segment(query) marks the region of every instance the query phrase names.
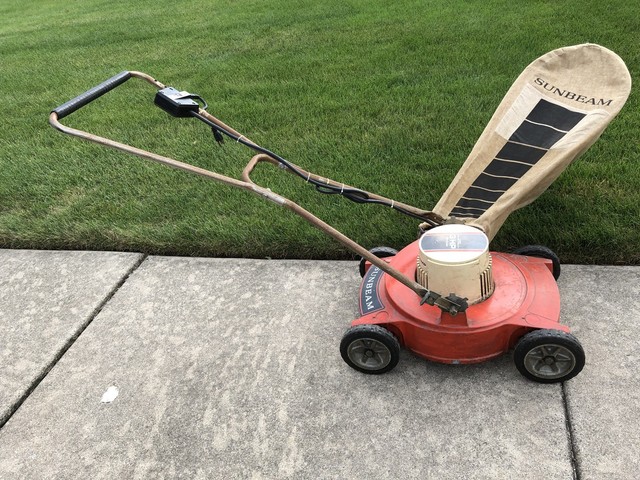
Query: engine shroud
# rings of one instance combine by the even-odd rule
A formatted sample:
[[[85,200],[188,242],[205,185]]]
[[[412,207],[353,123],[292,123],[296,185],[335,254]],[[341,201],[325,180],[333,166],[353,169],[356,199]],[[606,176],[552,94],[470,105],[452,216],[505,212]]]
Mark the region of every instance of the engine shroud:
[[[488,249],[489,241],[486,235],[478,229],[470,226],[459,224],[450,224],[432,228],[422,235],[418,243],[419,247],[419,254],[417,260],[416,280],[424,287],[446,296],[452,293],[461,298],[466,298],[468,304],[474,304],[490,298],[495,286],[492,276],[492,260]]]

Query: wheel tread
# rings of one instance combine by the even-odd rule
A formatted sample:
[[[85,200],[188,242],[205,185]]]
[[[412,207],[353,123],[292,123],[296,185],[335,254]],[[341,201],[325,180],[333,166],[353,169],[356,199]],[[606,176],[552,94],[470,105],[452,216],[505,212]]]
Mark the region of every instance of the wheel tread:
[[[531,380],[541,383],[556,383],[568,380],[579,374],[585,364],[585,354],[583,349],[576,337],[571,334],[560,330],[544,329],[539,329],[525,334],[518,342],[514,350],[514,362],[517,368],[522,375]],[[575,358],[576,363],[573,369],[565,375],[559,378],[549,378],[539,377],[529,371],[525,365],[525,357],[531,350],[547,343],[559,345],[570,350]]]
[[[556,253],[548,247],[541,245],[527,245],[516,249],[512,252],[513,254],[547,259],[552,261],[553,270],[552,273],[555,280],[557,281],[561,273],[561,265],[560,260]]]
[[[398,364],[400,353],[400,343],[393,333],[381,326],[370,324],[365,324],[352,327],[345,332],[340,345],[340,352],[343,359],[348,365],[358,371],[368,374],[380,374],[385,373],[393,369]],[[350,345],[354,342],[363,338],[371,338],[381,342],[388,348],[391,356],[390,362],[384,367],[378,370],[368,370],[360,367],[349,358],[348,351]]]

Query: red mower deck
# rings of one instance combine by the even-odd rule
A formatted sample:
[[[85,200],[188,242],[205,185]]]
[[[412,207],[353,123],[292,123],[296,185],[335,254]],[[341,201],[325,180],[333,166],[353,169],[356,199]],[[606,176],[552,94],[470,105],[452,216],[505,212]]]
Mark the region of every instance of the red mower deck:
[[[425,304],[421,305],[417,296],[376,267],[369,264],[360,290],[360,312],[362,316],[352,322],[352,326],[371,324],[383,326],[395,334],[402,346],[422,357],[440,363],[461,364],[478,363],[500,355],[513,348],[518,340],[529,331],[536,329],[556,329],[569,333],[569,327],[559,324],[560,306],[560,297],[557,285],[552,273],[552,261],[545,259],[492,252],[492,256],[495,291],[487,300],[468,307],[468,309],[453,316],[437,307]],[[416,277],[417,240],[394,256],[386,259],[389,263],[409,277]]]

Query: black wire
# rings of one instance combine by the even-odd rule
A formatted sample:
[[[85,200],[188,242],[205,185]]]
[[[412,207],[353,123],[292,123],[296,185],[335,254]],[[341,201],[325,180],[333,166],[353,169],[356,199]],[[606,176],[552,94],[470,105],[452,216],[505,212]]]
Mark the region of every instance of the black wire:
[[[201,101],[203,105],[203,106],[199,107],[203,110],[207,110],[208,106],[207,102],[201,96],[197,94],[191,94],[186,98],[196,99]]]
[[[191,115],[205,123],[215,131],[222,133],[235,141],[256,151],[267,155],[276,160],[301,178],[315,186],[317,191],[324,194],[339,194],[356,203],[361,203],[378,204],[392,207],[395,210],[408,216],[419,219],[424,221],[432,226],[440,225],[433,220],[407,210],[394,204],[384,200],[373,199],[365,192],[361,190],[353,188],[344,188],[344,186],[331,185],[323,182],[318,181],[303,173],[289,162],[280,156],[258,145],[248,141],[242,136],[235,135],[229,131],[196,112],[192,110]],[[200,96],[193,96],[203,101],[206,107],[206,103]]]

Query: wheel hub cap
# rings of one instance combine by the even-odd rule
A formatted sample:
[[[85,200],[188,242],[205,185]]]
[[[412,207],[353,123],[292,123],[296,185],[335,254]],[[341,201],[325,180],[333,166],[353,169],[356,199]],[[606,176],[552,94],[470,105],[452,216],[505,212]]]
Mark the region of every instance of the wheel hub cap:
[[[546,344],[535,347],[526,354],[524,361],[525,368],[533,375],[540,378],[549,379],[553,379],[560,378],[572,371],[576,364],[576,359],[573,353],[568,349],[562,345],[550,344]]]
[[[349,346],[347,352],[349,357],[355,364],[364,369],[369,370],[378,370],[387,366],[391,360],[391,353],[387,347],[381,342],[377,340],[364,338],[353,341]]]

